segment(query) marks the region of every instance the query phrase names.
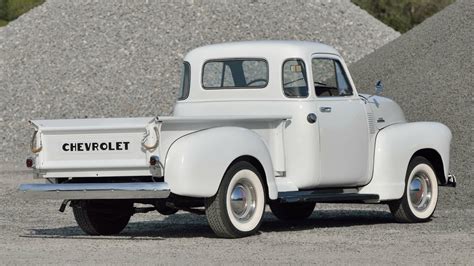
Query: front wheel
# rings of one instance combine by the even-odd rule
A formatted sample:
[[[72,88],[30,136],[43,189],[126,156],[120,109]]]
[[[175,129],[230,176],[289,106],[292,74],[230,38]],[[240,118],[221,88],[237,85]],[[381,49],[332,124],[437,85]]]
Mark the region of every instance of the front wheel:
[[[90,235],[111,235],[120,233],[127,225],[133,213],[133,203],[129,201],[117,200],[81,200],[72,202],[73,213],[76,221],[80,228],[86,233]]]
[[[418,156],[412,159],[409,164],[406,176],[405,189],[403,197],[399,200],[391,202],[389,204],[390,209],[395,218],[399,222],[411,223],[418,222],[423,222],[428,221],[433,214],[437,205],[438,193],[438,185],[436,175],[430,162],[426,158]]]
[[[244,161],[233,164],[226,172],[216,195],[206,201],[206,215],[210,226],[217,236],[228,238],[235,238],[248,236],[254,234],[259,228],[262,221],[265,205],[265,189],[260,175],[257,169],[251,164]]]

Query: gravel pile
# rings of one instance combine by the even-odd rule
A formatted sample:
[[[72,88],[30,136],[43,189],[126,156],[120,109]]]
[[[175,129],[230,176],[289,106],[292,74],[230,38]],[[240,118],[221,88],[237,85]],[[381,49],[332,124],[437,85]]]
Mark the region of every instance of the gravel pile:
[[[412,121],[439,121],[449,126],[453,133],[453,140],[451,152],[451,170],[458,176],[459,187],[455,191],[448,191],[443,200],[452,203],[452,206],[473,206],[473,200],[473,134],[474,111],[473,78],[473,43],[474,2],[457,0],[456,2],[400,37],[357,62],[349,67],[359,91],[373,92],[374,83],[378,78],[385,82],[385,95],[396,100],[402,107],[408,119]]]
[[[163,1],[74,1],[48,0],[45,4],[29,12],[0,31],[0,135],[2,139],[0,149],[0,162],[18,162],[20,166],[28,152],[27,146],[32,130],[26,122],[31,119],[137,116],[150,116],[158,114],[169,114],[178,91],[180,62],[187,51],[198,46],[214,43],[239,40],[272,39],[292,39],[320,41],[334,46],[342,52],[348,62],[353,62],[400,35],[348,1],[323,0],[301,1],[242,0],[238,1]]]

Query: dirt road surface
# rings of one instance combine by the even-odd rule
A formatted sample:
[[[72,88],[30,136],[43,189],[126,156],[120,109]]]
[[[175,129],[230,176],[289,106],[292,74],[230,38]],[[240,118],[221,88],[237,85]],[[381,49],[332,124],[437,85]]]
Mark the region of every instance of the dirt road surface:
[[[447,206],[440,203],[432,221],[421,224],[399,224],[395,223],[386,205],[349,205],[319,204],[309,220],[296,223],[286,223],[277,220],[271,213],[267,212],[259,234],[248,238],[230,240],[215,238],[204,216],[181,212],[168,217],[153,213],[135,215],[126,229],[120,235],[107,237],[93,237],[85,235],[76,225],[70,207],[63,213],[58,212],[60,201],[26,200],[19,198],[16,188],[21,183],[33,181],[27,172],[0,165],[0,260],[2,264],[161,264],[345,264],[474,264],[473,206],[461,206],[467,209]],[[441,193],[453,193],[452,188],[441,188]]]

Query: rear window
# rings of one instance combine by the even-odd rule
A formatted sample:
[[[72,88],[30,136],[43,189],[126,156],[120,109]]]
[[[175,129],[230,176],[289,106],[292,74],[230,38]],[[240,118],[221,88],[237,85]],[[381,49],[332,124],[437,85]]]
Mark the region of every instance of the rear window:
[[[206,89],[227,89],[250,88],[263,88],[267,86],[268,82],[268,65],[266,61],[262,59],[227,59],[225,60],[214,60],[208,61],[203,65],[202,82],[202,87]]]

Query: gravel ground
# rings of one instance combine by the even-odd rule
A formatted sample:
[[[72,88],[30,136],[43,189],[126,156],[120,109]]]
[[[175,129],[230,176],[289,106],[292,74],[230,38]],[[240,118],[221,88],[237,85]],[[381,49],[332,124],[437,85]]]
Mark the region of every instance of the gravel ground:
[[[16,188],[20,182],[31,182],[26,173],[16,170],[10,170],[4,167],[0,173],[0,236],[0,260],[2,264],[157,264],[296,264],[390,264],[411,265],[415,261],[417,265],[432,264],[474,264],[473,210],[471,205],[464,209],[439,207],[432,221],[421,224],[396,224],[385,205],[344,205],[324,204],[318,205],[311,218],[302,222],[290,224],[276,220],[270,212],[266,214],[259,234],[248,238],[228,240],[215,238],[204,216],[178,212],[176,215],[165,217],[156,213],[140,214],[133,217],[129,225],[121,235],[108,237],[93,237],[84,235],[76,225],[70,207],[63,213],[58,213],[59,201],[25,201],[17,197]]]
[[[452,130],[453,136],[451,151],[451,170],[458,178],[459,185],[455,193],[448,194],[441,200],[448,201],[454,206],[474,206],[473,184],[474,168],[473,154],[474,144],[473,124],[474,120],[473,59],[473,49],[474,1],[466,1],[458,0],[453,4],[400,37],[359,61],[349,67],[359,91],[373,92],[374,82],[380,78],[385,84],[385,90],[383,94],[399,103],[410,121],[438,121],[444,123]]]
[[[273,39],[291,39],[320,41],[337,47],[349,62],[353,62],[399,36],[397,32],[386,26],[347,0],[276,1],[265,0],[159,1],[136,0],[132,1],[75,1],[50,0],[0,30],[0,112],[0,135],[2,139],[0,150],[0,161],[22,162],[28,151],[27,144],[32,132],[26,121],[33,119],[138,116],[148,116],[169,114],[176,96],[179,79],[180,62],[186,52],[193,48],[207,44],[238,40]]]

